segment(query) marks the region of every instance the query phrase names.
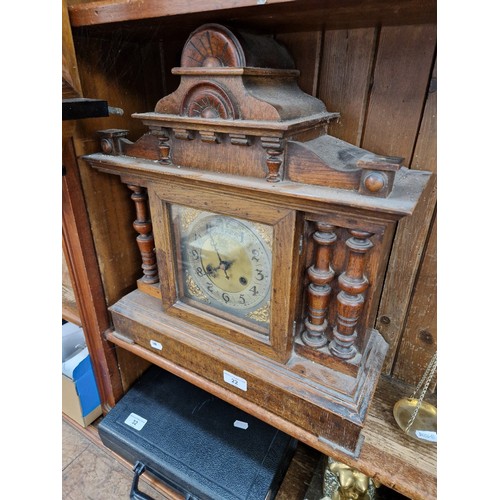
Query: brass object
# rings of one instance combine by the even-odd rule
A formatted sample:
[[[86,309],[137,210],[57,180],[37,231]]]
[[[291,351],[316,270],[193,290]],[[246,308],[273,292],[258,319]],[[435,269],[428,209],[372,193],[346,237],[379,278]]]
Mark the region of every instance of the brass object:
[[[197,298],[207,303],[211,303],[208,297],[204,294],[196,284],[193,279],[190,275],[187,275],[186,280],[186,284],[189,292],[192,296]]]
[[[430,443],[437,441],[437,411],[436,407],[425,401],[419,405],[419,400],[414,398],[405,398],[398,401],[394,407],[393,412],[395,418],[400,428],[404,430],[407,435],[420,441]],[[414,420],[410,426],[408,425],[416,409],[417,411]]]
[[[329,457],[324,473],[323,482],[323,498],[320,500],[376,500],[376,489],[380,484],[359,471],[348,466]]]
[[[186,207],[180,212],[181,216],[181,226],[183,230],[183,231],[187,231],[192,223],[202,212],[198,210],[188,207]]]
[[[273,236],[272,231],[272,227],[262,224],[255,222],[254,221],[254,226],[256,230],[268,246],[270,248],[272,248],[272,238]]]
[[[266,305],[247,314],[247,317],[263,323],[269,323],[270,317],[270,305],[269,301]]]
[[[396,403],[393,409],[393,415],[399,427],[410,437],[425,443],[437,443],[437,408],[428,402],[423,401],[428,388],[437,368],[437,353],[435,353],[429,362],[424,373],[415,390],[411,396],[400,400]]]

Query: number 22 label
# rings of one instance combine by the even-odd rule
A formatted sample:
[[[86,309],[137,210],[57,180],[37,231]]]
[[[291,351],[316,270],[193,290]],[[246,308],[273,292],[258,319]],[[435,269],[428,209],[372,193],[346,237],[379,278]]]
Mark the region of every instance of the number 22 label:
[[[247,391],[247,382],[246,380],[231,373],[225,370],[223,372],[223,377],[225,382],[244,391]]]

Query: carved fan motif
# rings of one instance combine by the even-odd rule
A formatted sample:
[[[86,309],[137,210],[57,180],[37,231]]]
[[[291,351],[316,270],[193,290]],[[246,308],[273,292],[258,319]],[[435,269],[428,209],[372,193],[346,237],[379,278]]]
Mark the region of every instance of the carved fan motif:
[[[181,61],[181,66],[186,67],[240,67],[245,66],[245,58],[243,50],[239,42],[232,33],[223,27],[218,25],[205,25],[194,31],[186,43],[183,50]]]
[[[239,118],[239,113],[228,92],[221,87],[212,83],[207,82],[194,86],[187,94],[182,105],[182,115],[191,117],[232,119]]]

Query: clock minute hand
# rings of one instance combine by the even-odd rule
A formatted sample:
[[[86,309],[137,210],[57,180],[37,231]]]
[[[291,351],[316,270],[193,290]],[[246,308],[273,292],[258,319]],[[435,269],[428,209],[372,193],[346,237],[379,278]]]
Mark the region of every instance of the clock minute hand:
[[[220,263],[222,262],[222,260],[219,253],[213,237],[211,232],[209,230],[209,236],[213,247],[216,252]]]
[[[217,269],[221,268],[224,272],[226,279],[230,279],[227,273],[227,269],[229,268],[230,263],[223,261],[219,253],[213,237],[211,231],[209,231],[209,235],[213,247],[216,252],[217,256],[219,260],[219,265]]]

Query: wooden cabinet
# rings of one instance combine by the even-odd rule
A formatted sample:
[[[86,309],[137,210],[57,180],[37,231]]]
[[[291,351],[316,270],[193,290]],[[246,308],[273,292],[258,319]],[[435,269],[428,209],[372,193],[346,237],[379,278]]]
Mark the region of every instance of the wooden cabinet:
[[[93,169],[79,157],[100,150],[97,129],[127,129],[133,142],[147,131],[140,120],[131,119],[132,113],[152,111],[160,99],[178,88],[181,79],[169,70],[179,65],[183,46],[190,33],[204,22],[216,22],[271,35],[288,48],[300,73],[299,84],[303,91],[321,99],[329,112],[340,112],[340,118],[328,124],[328,134],[379,155],[402,157],[409,168],[436,172],[436,7],[434,2],[396,2],[387,0],[360,2],[279,1],[256,2],[217,2],[212,10],[209,2],[181,2],[155,3],[149,8],[138,2],[70,3],[68,10],[82,96],[104,99],[125,112],[120,116],[83,120],[75,126],[66,147],[68,165],[73,165],[75,184],[68,184],[68,194],[79,199],[69,215],[66,233],[77,240],[67,246],[66,256],[81,277],[86,275],[76,301],[89,307],[87,332],[95,346],[92,354],[104,400],[110,407],[146,367],[146,362],[159,362],[144,348],[132,350],[126,339],[115,339],[111,345],[104,337],[112,322],[107,309],[136,287],[142,263],[132,223],[136,218],[135,206],[130,199],[131,191],[115,176]],[[392,422],[391,408],[406,386],[417,383],[436,348],[435,300],[428,300],[429,293],[435,294],[435,229],[436,183],[433,175],[412,215],[397,224],[392,238],[384,243],[389,251],[387,267],[380,271],[381,288],[378,308],[370,312],[370,321],[389,344],[382,377],[365,427],[365,441],[360,456],[355,459],[340,452],[337,457],[412,498],[433,498],[436,494],[435,448],[410,442]],[[165,361],[163,367],[183,375],[176,364]]]

